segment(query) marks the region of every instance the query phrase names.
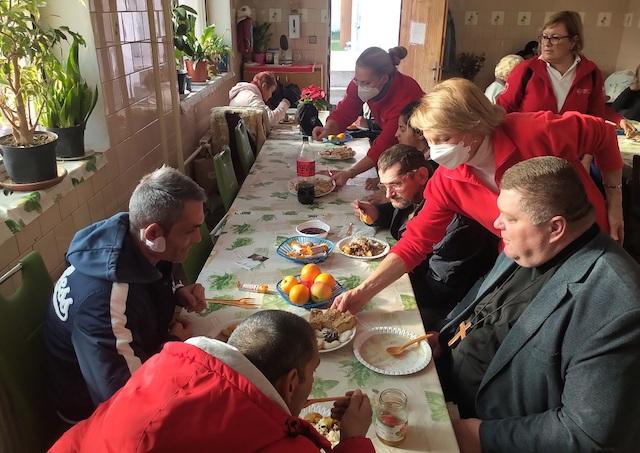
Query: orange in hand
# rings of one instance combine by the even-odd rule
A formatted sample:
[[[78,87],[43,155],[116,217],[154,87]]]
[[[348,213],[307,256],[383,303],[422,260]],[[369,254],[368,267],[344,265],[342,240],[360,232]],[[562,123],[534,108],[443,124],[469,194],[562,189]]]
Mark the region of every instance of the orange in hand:
[[[296,285],[300,283],[296,277],[291,275],[284,277],[281,282],[280,285],[281,290],[287,294],[289,294],[290,290]]]
[[[336,285],[336,281],[334,277],[331,274],[327,273],[321,273],[314,279],[314,283],[322,282],[323,283],[327,284],[331,289],[332,290],[334,289]]]
[[[289,298],[291,302],[297,305],[302,305],[306,304],[309,300],[310,292],[306,286],[302,284],[297,284],[292,287],[289,293]]]
[[[314,282],[315,278],[321,273],[321,269],[318,265],[311,263],[306,265],[301,269],[300,276],[301,280],[310,282]]]

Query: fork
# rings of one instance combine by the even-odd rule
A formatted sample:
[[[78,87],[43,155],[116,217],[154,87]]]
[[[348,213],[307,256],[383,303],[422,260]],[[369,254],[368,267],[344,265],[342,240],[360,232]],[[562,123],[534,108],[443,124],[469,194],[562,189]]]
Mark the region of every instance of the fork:
[[[258,305],[249,301],[255,300],[249,297],[244,297],[239,299],[231,299],[211,298],[207,298],[205,302],[237,307],[244,308],[254,309],[258,307]]]

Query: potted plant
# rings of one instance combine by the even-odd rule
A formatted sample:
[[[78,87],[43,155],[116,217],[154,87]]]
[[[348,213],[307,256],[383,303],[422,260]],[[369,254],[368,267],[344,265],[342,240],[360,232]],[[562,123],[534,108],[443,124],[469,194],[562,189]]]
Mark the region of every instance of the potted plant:
[[[54,179],[57,175],[55,148],[57,137],[53,132],[35,131],[42,115],[42,105],[39,106],[36,100],[46,98],[46,84],[44,80],[42,68],[47,68],[55,56],[51,50],[61,39],[65,39],[69,31],[67,27],[51,28],[46,29],[39,24],[39,8],[46,4],[43,0],[4,1],[0,3],[0,111],[10,126],[12,134],[0,137],[0,146],[5,167],[10,178],[16,183],[30,183]]]
[[[318,110],[328,109],[329,105],[325,98],[326,96],[326,92],[313,84],[312,84],[307,87],[302,89],[296,115],[301,131],[304,135],[311,136],[313,128],[317,126],[323,126],[319,119]]]
[[[478,73],[481,69],[485,61],[485,53],[478,55],[468,52],[463,52],[458,55],[457,64],[457,68],[459,72],[462,77],[469,80],[473,80]]]
[[[226,44],[225,44],[222,36],[216,33],[215,25],[213,25],[204,30],[201,40],[205,48],[205,52],[208,56],[209,70],[209,75],[215,75],[219,72],[225,72],[220,69],[221,61],[226,58],[227,63],[228,61],[228,57],[231,52],[231,48]]]
[[[186,82],[187,73],[184,67],[184,58],[186,54],[187,48],[186,38],[189,31],[195,29],[195,21],[197,13],[194,9],[186,5],[178,5],[176,0],[174,0],[172,12],[172,25],[174,40],[175,54],[177,75],[179,94],[184,94]]]
[[[265,64],[265,53],[272,34],[269,30],[272,23],[265,22],[263,23],[256,23],[253,30],[253,47],[254,51],[253,58],[256,63],[261,64]]]
[[[192,78],[193,82],[205,82],[208,77],[208,64],[210,48],[215,35],[215,26],[212,25],[205,28],[201,36],[196,38],[194,30],[189,30],[186,37],[186,45],[185,54],[191,58],[186,61],[187,74]]]
[[[81,35],[73,33],[73,40],[68,52],[66,65],[62,64],[58,59],[53,59],[46,72],[46,76],[52,78],[47,81],[47,89],[42,100],[43,108],[42,123],[48,130],[57,134],[56,155],[63,158],[72,158],[84,156],[84,134],[86,123],[96,104],[98,97],[98,91],[97,86],[91,89],[80,73],[78,53],[80,44],[86,45]]]

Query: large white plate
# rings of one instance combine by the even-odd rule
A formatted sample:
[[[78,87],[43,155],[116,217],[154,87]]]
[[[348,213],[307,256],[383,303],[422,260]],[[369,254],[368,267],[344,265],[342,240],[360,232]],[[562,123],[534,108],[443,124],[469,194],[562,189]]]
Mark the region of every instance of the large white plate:
[[[345,253],[341,251],[341,246],[349,243],[351,240],[356,239],[356,236],[352,236],[344,238],[336,243],[335,251],[345,256],[356,259],[367,260],[372,260],[381,258],[385,256],[389,253],[390,248],[389,244],[382,240],[374,237],[364,236],[359,236],[367,239],[377,242],[385,246],[384,247],[383,251],[377,255],[369,257],[363,256],[350,255]]]
[[[352,334],[350,335],[346,341],[335,347],[327,349],[320,349],[319,351],[320,353],[324,353],[334,351],[342,348],[351,342],[355,336],[357,331],[357,323],[352,330]]]
[[[419,343],[417,347],[411,347],[401,356],[393,356],[385,350],[390,346],[401,345],[408,341],[417,337],[418,335],[401,328],[393,327],[375,327],[358,335],[354,344],[354,352],[357,359],[368,368],[378,373],[388,375],[406,375],[415,373],[425,368],[430,362],[432,355],[431,348],[426,340]]]
[[[348,153],[351,155],[346,155],[342,156],[335,154],[333,150],[340,147],[325,147],[319,151],[318,155],[324,159],[329,160],[334,160],[336,161],[353,159],[356,153],[351,149],[353,153]]]
[[[318,180],[321,179],[331,181],[332,185],[330,190],[322,193],[315,192],[315,198],[321,197],[327,195],[333,191],[336,187],[335,181],[331,177],[324,175],[320,175],[318,174],[313,177]],[[299,180],[298,176],[288,182],[288,189],[290,193],[297,195],[297,191],[294,189],[296,184]]]

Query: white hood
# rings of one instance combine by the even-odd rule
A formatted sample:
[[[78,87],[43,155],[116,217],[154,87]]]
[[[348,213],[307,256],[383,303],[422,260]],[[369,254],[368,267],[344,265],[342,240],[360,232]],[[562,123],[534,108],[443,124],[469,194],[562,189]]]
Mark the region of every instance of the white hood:
[[[240,82],[233,87],[229,92],[229,100],[231,101],[239,94],[244,91],[249,90],[251,93],[250,97],[254,97],[251,95],[257,95],[262,101],[262,96],[258,87],[252,83],[248,82]]]

